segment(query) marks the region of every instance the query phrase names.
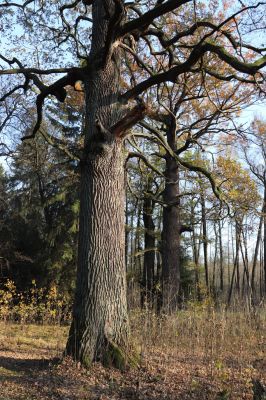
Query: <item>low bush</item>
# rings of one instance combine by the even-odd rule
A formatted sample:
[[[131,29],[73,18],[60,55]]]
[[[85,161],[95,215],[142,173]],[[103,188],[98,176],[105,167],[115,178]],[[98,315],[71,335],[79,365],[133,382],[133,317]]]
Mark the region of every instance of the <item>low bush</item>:
[[[69,300],[63,294],[59,293],[58,288],[54,285],[49,288],[38,288],[34,279],[30,288],[28,291],[22,292],[18,291],[13,281],[7,280],[0,292],[0,320],[7,322],[32,323],[57,324],[68,323],[70,319],[70,308]]]

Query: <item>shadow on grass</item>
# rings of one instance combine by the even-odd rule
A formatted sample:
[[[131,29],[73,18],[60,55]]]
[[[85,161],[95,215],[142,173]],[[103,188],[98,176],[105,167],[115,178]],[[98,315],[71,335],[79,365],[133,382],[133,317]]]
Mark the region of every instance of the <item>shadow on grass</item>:
[[[14,372],[15,375],[20,374],[20,375],[32,373],[32,374],[37,373],[42,370],[50,369],[52,366],[57,365],[60,360],[59,358],[47,359],[21,359],[10,357],[6,357],[0,356],[0,379],[2,375],[7,375],[3,372],[7,371]]]
[[[135,400],[214,400],[230,398],[230,390],[219,392],[219,387],[210,380],[201,378],[195,375],[195,379],[189,380],[179,375],[181,371],[177,369],[175,374],[171,374],[171,379],[167,376],[167,372],[158,374],[157,370],[152,372],[143,368],[120,374],[112,370],[105,370],[101,367],[93,366],[89,371],[80,369],[71,362],[65,361],[60,365],[60,358],[43,359],[39,358],[31,359],[20,359],[15,357],[0,356],[0,396],[0,400],[77,400],[119,400],[124,400],[128,399]],[[15,388],[17,394],[10,396],[10,388]],[[4,397],[1,396],[4,390]]]
[[[61,376],[54,371],[59,364],[60,360],[59,358],[44,359],[40,358],[30,359],[19,359],[15,357],[8,357],[0,356],[0,400],[57,400],[62,398],[60,392],[64,390],[67,387],[74,389],[70,391],[78,392],[78,383],[70,376]],[[66,398],[70,400],[78,400],[79,396],[74,393],[70,393]]]
[[[161,387],[162,382],[158,382],[158,376],[152,374],[146,377],[146,379],[139,388],[137,384],[138,378],[138,373],[135,375],[133,380],[125,375],[123,381],[117,382],[109,379],[103,376],[98,382],[87,380],[90,374],[86,375],[85,371],[76,377],[73,367],[68,370],[62,369],[57,370],[56,366],[60,366],[60,358],[44,359],[22,359],[0,356],[0,389],[2,383],[5,385],[6,389],[4,398],[0,396],[0,400],[4,399],[25,400],[56,400],[59,398],[71,400],[80,400],[119,399],[124,400],[128,399],[135,400],[159,400],[164,399],[175,400],[196,399],[192,394],[185,391],[181,393],[169,390],[165,386]],[[6,397],[10,393],[9,388],[16,388],[16,394],[11,397]],[[91,374],[97,377],[97,371],[92,367]],[[209,397],[200,396],[202,400],[208,399]],[[139,371],[140,374],[144,372]]]

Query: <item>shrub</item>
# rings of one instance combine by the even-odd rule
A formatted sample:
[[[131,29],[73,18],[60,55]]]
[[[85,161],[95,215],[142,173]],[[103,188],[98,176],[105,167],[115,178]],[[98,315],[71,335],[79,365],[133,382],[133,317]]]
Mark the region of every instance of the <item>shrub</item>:
[[[19,292],[16,287],[13,281],[8,280],[0,291],[0,320],[5,321],[24,323],[35,323],[56,324],[67,323],[70,319],[70,305],[68,300],[65,296],[60,294],[57,287],[53,285],[49,288],[38,288],[35,281],[33,279],[31,288],[26,292]]]

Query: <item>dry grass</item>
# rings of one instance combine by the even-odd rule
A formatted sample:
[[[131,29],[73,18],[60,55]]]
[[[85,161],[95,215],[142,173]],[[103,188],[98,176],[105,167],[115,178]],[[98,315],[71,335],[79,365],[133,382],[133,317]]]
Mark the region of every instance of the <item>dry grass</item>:
[[[188,310],[179,312],[176,316],[158,319],[149,312],[133,312],[131,318],[134,342],[141,354],[141,364],[139,369],[123,372],[111,369],[104,369],[97,363],[89,370],[82,369],[70,360],[65,359],[62,363],[56,360],[62,353],[67,335],[67,327],[5,324],[0,323],[0,400],[56,400],[86,400],[90,399],[107,400],[130,399],[146,400],[225,399],[253,399],[252,379],[258,379],[265,383],[265,312],[262,310],[255,315],[236,312],[215,311],[211,305],[206,304],[202,306],[193,306]]]

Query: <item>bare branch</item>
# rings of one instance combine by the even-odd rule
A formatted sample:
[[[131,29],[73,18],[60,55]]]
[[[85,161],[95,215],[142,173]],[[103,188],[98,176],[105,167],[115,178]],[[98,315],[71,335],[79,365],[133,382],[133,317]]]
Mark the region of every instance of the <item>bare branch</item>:
[[[13,7],[22,8],[24,10],[26,6],[34,2],[34,0],[29,0],[25,1],[25,3],[21,4],[20,4],[12,2],[10,3],[6,1],[5,3],[0,4],[0,8],[9,7]]]
[[[53,147],[65,153],[66,156],[71,160],[73,160],[80,161],[81,157],[72,151],[66,144],[49,134],[44,129],[40,129],[40,132],[48,144],[49,144]]]
[[[163,177],[164,178],[165,178],[164,174],[159,170],[151,163],[150,162],[142,153],[134,152],[129,152],[127,156],[126,162],[127,161],[131,158],[138,158],[142,160],[146,165],[148,167],[152,170],[158,175]]]

